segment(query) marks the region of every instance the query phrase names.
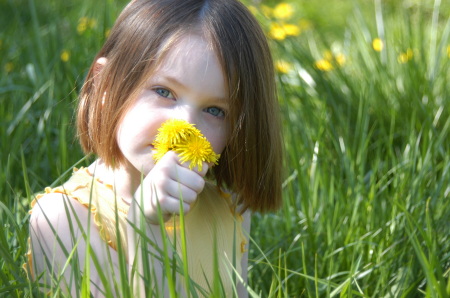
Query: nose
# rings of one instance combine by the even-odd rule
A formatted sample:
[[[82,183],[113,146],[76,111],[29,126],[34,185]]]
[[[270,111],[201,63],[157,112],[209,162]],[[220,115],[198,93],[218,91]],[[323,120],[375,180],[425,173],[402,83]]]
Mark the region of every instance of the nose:
[[[173,118],[177,119],[184,120],[192,124],[197,124],[198,118],[194,109],[188,106],[182,106],[178,108],[177,108],[175,112],[174,113]]]
[[[184,105],[177,108],[171,118],[177,119],[184,120],[194,125],[198,129],[206,136],[208,135],[208,126],[202,119],[201,115],[201,111],[200,111],[194,107],[188,105]]]

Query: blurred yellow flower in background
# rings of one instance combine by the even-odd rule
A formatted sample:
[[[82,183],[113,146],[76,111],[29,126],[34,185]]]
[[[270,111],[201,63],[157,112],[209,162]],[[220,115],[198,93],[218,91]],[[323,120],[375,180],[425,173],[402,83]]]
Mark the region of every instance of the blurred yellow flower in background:
[[[332,64],[329,60],[325,59],[321,59],[315,62],[315,67],[320,70],[323,71],[329,71],[333,69],[334,68]]]
[[[343,66],[346,62],[346,57],[344,54],[340,53],[335,54],[331,51],[327,50],[329,51],[325,51],[322,59],[316,61],[314,65],[316,68],[322,71],[330,71],[334,69],[336,65],[339,66]]]
[[[273,10],[273,16],[278,19],[282,19],[282,20],[290,18],[294,13],[294,8],[291,4],[287,3],[278,3]]]
[[[403,64],[406,63],[412,59],[414,55],[414,53],[412,49],[407,49],[406,52],[403,52],[399,54],[397,58],[398,62]]]
[[[281,25],[276,23],[272,23],[270,27],[269,33],[270,37],[276,40],[283,40],[285,39],[287,35],[285,31]]]
[[[83,33],[88,29],[92,29],[96,27],[97,22],[95,19],[87,17],[83,17],[81,18],[80,18],[77,26],[77,30],[78,34],[82,34]]]
[[[293,68],[292,64],[284,60],[277,60],[275,63],[275,69],[280,73],[286,74],[293,69]]]
[[[384,46],[384,45],[383,41],[379,38],[375,38],[372,42],[372,46],[375,51],[380,52],[383,50]]]
[[[450,45],[448,45],[447,48],[447,55],[450,59]]]
[[[64,62],[65,62],[69,61],[70,57],[70,52],[68,50],[64,50],[61,52],[60,59]]]
[[[298,36],[300,34],[300,30],[299,26],[291,24],[285,24],[284,23],[283,28],[288,36]]]
[[[269,33],[270,37],[276,40],[283,40],[289,36],[298,36],[301,32],[299,26],[292,24],[288,24],[272,23],[270,27]]]

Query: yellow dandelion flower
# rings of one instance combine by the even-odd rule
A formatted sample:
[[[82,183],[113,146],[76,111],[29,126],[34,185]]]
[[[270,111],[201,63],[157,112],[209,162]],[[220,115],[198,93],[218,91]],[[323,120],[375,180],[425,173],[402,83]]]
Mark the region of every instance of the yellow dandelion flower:
[[[270,37],[276,40],[283,40],[285,39],[287,35],[285,30],[284,29],[281,25],[276,23],[272,23],[270,27],[269,33]]]
[[[183,142],[192,135],[201,135],[201,133],[194,125],[183,120],[177,119],[171,119],[165,122],[164,122],[162,126],[158,129],[158,134],[155,140],[155,144],[162,144],[166,145],[170,147],[176,144]]]
[[[153,145],[155,149],[153,155],[155,162],[159,161],[169,150],[172,150],[179,154],[181,163],[190,162],[189,168],[191,169],[197,166],[201,172],[203,161],[210,163],[217,164],[219,155],[214,152],[210,143],[194,125],[183,120],[176,119],[172,119],[163,123],[159,129]]]
[[[447,55],[450,59],[450,45],[448,45],[447,48]]]
[[[11,62],[9,62],[5,64],[4,68],[6,73],[9,73],[13,71],[14,69],[14,64]]]
[[[64,62],[65,62],[69,61],[70,57],[70,52],[68,50],[64,50],[61,52],[60,59]]]
[[[202,136],[192,135],[186,142],[178,144],[174,149],[175,152],[178,153],[181,158],[180,161],[182,163],[186,162],[190,162],[189,169],[191,169],[197,166],[199,171],[202,171],[202,163],[205,162],[210,163],[217,164],[218,159],[219,155],[214,152],[212,146],[206,138]]]
[[[155,149],[152,151],[154,151],[152,156],[156,163],[157,162],[171,149],[169,145],[161,143],[153,143]]]
[[[323,71],[329,71],[333,69],[334,68],[331,62],[325,59],[322,59],[315,62],[315,67],[320,70]]]
[[[273,14],[275,18],[280,19],[286,19],[290,18],[293,14],[294,12],[294,8],[291,4],[287,3],[281,3],[277,5],[276,5],[273,11]]]
[[[287,74],[293,68],[291,63],[288,62],[283,60],[279,60],[275,62],[275,66],[276,70],[280,73]]]
[[[384,46],[384,45],[383,41],[379,38],[375,38],[372,43],[372,46],[375,51],[380,52],[383,50]]]
[[[112,29],[107,29],[105,32],[105,37],[108,38],[110,34],[111,30]]]

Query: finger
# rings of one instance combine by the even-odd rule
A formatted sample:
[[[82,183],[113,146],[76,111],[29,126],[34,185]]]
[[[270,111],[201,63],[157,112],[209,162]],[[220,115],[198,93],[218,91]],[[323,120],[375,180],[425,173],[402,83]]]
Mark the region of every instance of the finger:
[[[194,171],[200,175],[201,177],[205,177],[205,176],[208,171],[210,167],[210,165],[208,163],[204,162],[202,162],[202,167],[201,172],[198,167],[194,167],[193,170]]]
[[[183,162],[182,164],[180,156],[175,152],[171,150],[170,150],[161,158],[160,162],[161,164],[163,160],[167,162],[174,161],[178,164],[186,168],[189,168],[191,163],[189,162]],[[214,165],[213,163],[202,162],[202,170],[200,171],[198,167],[199,166],[195,166],[191,169],[201,175],[202,177],[206,175],[208,169]]]
[[[180,214],[180,206],[181,206],[183,212],[185,213],[189,212],[191,206],[183,201],[180,205],[180,200],[174,197],[168,196],[165,197],[159,200],[159,207],[163,215],[170,214]]]
[[[159,196],[161,197],[167,195],[180,199],[182,199],[191,205],[195,201],[197,196],[203,189],[205,182],[203,178],[198,174],[177,164],[176,164],[165,168],[157,173],[153,173],[153,177],[152,183],[155,187]]]
[[[170,172],[168,176],[171,179],[193,190],[198,194],[203,190],[205,184],[205,180],[201,175],[194,171],[192,171],[185,167],[181,165],[176,165],[178,166],[173,167]]]
[[[161,158],[161,162],[163,160],[170,160],[174,161],[179,164],[180,164],[180,156],[179,158],[178,154],[171,150],[170,150]]]
[[[171,180],[168,184],[166,190],[168,195],[177,199],[182,200],[188,204],[190,204],[194,203],[197,197],[198,193],[194,190],[187,186],[180,183],[176,181]]]
[[[185,162],[183,163],[179,162],[179,165],[196,173],[202,177],[204,177],[206,174],[209,168],[209,167],[208,163],[204,162],[202,162],[201,170],[197,165],[193,167],[192,168],[191,170],[190,166],[191,168],[191,162]]]
[[[179,165],[183,167],[195,172],[201,176],[204,177],[206,174],[210,166],[207,162],[202,162],[201,171],[198,166],[194,166],[191,170],[190,168],[191,164],[191,162],[181,162],[181,159],[179,155],[175,152],[171,150],[166,153],[161,160],[172,160],[176,162]]]

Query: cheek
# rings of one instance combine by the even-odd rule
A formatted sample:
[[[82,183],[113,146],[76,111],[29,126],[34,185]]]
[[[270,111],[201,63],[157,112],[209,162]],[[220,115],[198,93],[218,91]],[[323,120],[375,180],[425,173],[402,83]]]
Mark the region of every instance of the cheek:
[[[124,116],[118,128],[116,136],[118,144],[121,149],[131,146],[150,142],[149,140],[156,129],[150,120],[152,115],[144,114],[138,111],[134,110]]]
[[[208,139],[212,146],[215,152],[216,153],[221,154],[223,151],[226,145],[228,137],[228,133],[226,129],[222,129],[224,130],[219,130],[215,132],[210,132],[207,134],[205,134],[206,138]]]
[[[125,126],[123,122],[118,127],[117,133],[116,134],[116,138],[117,144],[122,153],[129,151],[129,146],[131,143],[131,136],[127,129],[126,124]]]
[[[136,124],[132,117],[129,117],[129,115],[125,115],[125,116],[119,124],[116,136],[117,140],[119,143],[128,142],[131,137],[132,137],[134,129],[132,128],[136,127]]]

